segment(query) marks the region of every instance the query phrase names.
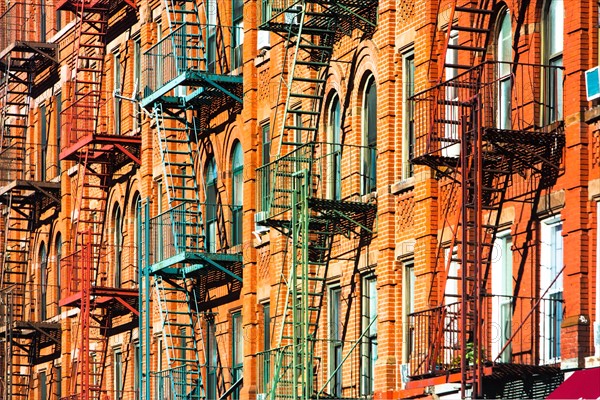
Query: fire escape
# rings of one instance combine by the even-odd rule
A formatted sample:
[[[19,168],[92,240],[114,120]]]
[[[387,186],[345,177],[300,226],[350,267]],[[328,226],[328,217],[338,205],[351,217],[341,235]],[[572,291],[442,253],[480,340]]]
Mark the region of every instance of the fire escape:
[[[376,205],[361,198],[360,160],[368,155],[375,157],[374,148],[335,143],[318,142],[320,115],[323,109],[327,75],[336,43],[357,28],[371,35],[376,27],[377,15],[377,1],[358,1],[326,3],[316,1],[269,1],[263,6],[260,29],[276,32],[283,38],[285,51],[278,105],[284,112],[274,118],[279,130],[279,141],[275,160],[258,169],[260,211],[257,215],[257,221],[266,226],[278,229],[292,241],[286,243],[285,261],[291,265],[284,265],[282,272],[286,277],[279,286],[281,303],[277,304],[277,329],[274,348],[261,354],[259,365],[262,387],[258,390],[269,399],[303,399],[328,397],[328,384],[333,377],[318,383],[319,360],[315,355],[326,278],[335,237],[357,238],[359,249],[370,242],[376,211]]]
[[[0,399],[29,399],[32,366],[58,358],[60,354],[60,324],[41,320],[39,314],[32,316],[31,310],[33,299],[31,293],[39,293],[27,280],[30,266],[30,246],[34,232],[45,222],[41,219],[52,211],[56,213],[60,204],[60,184],[47,181],[44,170],[46,151],[28,135],[30,105],[36,76],[56,64],[56,44],[45,42],[45,19],[49,9],[43,5],[26,2],[17,2],[9,5],[0,16],[0,196],[1,212],[0,253],[0,326],[2,386],[0,390]]]
[[[241,27],[226,26],[220,22],[226,15],[218,6],[199,9],[196,0],[183,1],[162,1],[168,24],[168,34],[145,52],[146,72],[144,95],[141,104],[151,114],[155,131],[154,148],[158,150],[162,172],[162,186],[166,194],[167,210],[151,217],[150,205],[146,204],[142,219],[144,238],[143,283],[140,328],[142,363],[140,380],[145,398],[150,398],[150,387],[156,388],[152,398],[161,399],[169,395],[174,399],[206,399],[206,359],[203,337],[203,316],[215,301],[209,293],[212,288],[226,287],[229,294],[240,292],[242,279],[242,261],[241,248],[230,245],[227,228],[231,223],[236,207],[222,203],[219,194],[207,189],[201,190],[202,181],[199,177],[201,142],[206,141],[211,116],[228,112],[231,118],[242,109],[242,76],[236,73],[241,53]],[[166,355],[166,363],[155,370],[150,365],[151,328],[161,332]],[[220,395],[224,398],[242,385],[241,378]],[[150,297],[157,312],[151,312]]]
[[[553,185],[558,177],[564,144],[564,125],[550,105],[539,106],[540,81],[561,84],[562,68],[523,63],[492,61],[486,55],[491,36],[495,1],[481,0],[477,1],[453,1],[438,63],[437,75],[440,83],[414,96],[416,122],[416,143],[413,163],[430,167],[435,171],[441,190],[440,203],[442,231],[451,230],[451,243],[444,243],[443,232],[438,239],[437,267],[444,266],[436,275],[437,298],[431,301],[433,308],[410,315],[410,323],[413,329],[410,368],[411,379],[406,388],[421,388],[436,382],[435,377],[445,376],[443,382],[460,382],[462,399],[471,391],[474,398],[483,398],[484,379],[498,375],[544,373],[544,366],[536,370],[519,368],[518,360],[507,369],[489,357],[491,329],[488,318],[491,307],[490,282],[492,252],[503,208],[506,203],[514,200],[524,204],[533,203],[532,196]],[[529,317],[532,321],[541,299],[533,302],[520,327],[512,327],[512,335],[504,346],[503,351],[509,346]],[[513,184],[520,177],[526,177],[531,187],[525,189]],[[535,365],[535,356],[521,364]],[[512,300],[513,307],[521,301],[515,296]]]
[[[73,336],[76,341],[76,351],[72,353],[72,374],[67,399],[101,399],[105,395],[104,382],[108,340],[109,336],[137,327],[138,303],[138,289],[117,287],[108,277],[110,265],[114,265],[119,250],[106,244],[104,238],[108,194],[116,173],[131,163],[139,164],[141,137],[137,135],[126,135],[110,131],[106,105],[109,98],[104,77],[104,62],[106,54],[106,41],[110,18],[135,12],[136,3],[132,0],[115,1],[103,0],[63,0],[56,3],[57,10],[68,10],[76,15],[74,46],[75,59],[74,76],[67,99],[67,105],[62,112],[61,160],[74,162],[77,168],[76,187],[72,196],[73,209],[70,253],[61,260],[62,275],[68,279],[62,290],[60,306],[79,308],[79,322]],[[114,327],[115,319],[122,322],[127,315],[129,320]]]

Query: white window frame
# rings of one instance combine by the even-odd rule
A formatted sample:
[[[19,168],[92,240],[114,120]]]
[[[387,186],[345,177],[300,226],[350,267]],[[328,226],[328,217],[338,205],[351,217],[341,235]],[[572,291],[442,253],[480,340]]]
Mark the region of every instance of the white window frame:
[[[342,396],[343,384],[343,374],[341,365],[335,377],[333,375],[336,369],[343,359],[343,344],[340,329],[342,302],[342,294],[341,287],[337,284],[329,287],[328,294],[329,303],[328,306],[328,336],[329,350],[328,375],[331,379],[329,385],[330,394],[337,397]],[[339,355],[339,360],[336,360],[336,355]],[[337,302],[333,302],[336,295]]]
[[[460,154],[460,143],[454,143],[450,145],[443,143],[442,154],[445,157],[458,157]],[[459,125],[452,123],[446,123],[444,127],[444,137],[448,139],[459,139]],[[445,120],[459,121],[459,107],[455,104],[447,104],[445,107]],[[445,99],[448,101],[458,101],[458,96],[459,92],[457,88],[452,86],[447,86],[445,90]],[[446,57],[445,62],[448,64],[458,64],[458,49],[449,49],[446,53]],[[458,69],[449,67],[445,69],[445,79],[448,81],[459,75]],[[448,45],[458,45],[458,31],[452,30],[450,34]]]
[[[513,282],[513,271],[512,238],[509,230],[498,233],[494,242],[492,258],[492,308],[491,345],[492,361],[498,361],[506,363],[510,362],[511,352],[510,344],[499,356],[502,349],[511,336],[512,332]]]
[[[563,254],[562,224],[559,217],[552,217],[541,221],[540,282],[540,296],[544,295],[541,302],[540,311],[540,364],[555,364],[560,362],[560,341],[561,335],[560,328],[564,306],[562,306],[556,308],[552,307],[553,303],[552,298],[563,298],[563,275],[561,271],[564,263]],[[555,311],[558,311],[554,316],[557,320],[553,327],[552,320]],[[560,274],[556,280],[552,285],[550,285],[559,272]],[[558,339],[554,336],[553,332],[558,332]],[[550,287],[545,295],[543,294]],[[558,340],[558,344],[553,343]],[[553,349],[554,346],[558,347]]]
[[[543,27],[543,65],[563,66],[564,34],[564,4],[563,0],[548,0],[544,6]],[[564,115],[564,108],[563,73],[561,69],[557,70],[555,75],[553,70],[547,69],[546,71],[543,88],[544,92],[543,96],[544,102],[543,113],[544,123],[547,124],[562,120]],[[554,2],[563,4],[558,10],[558,15],[551,21],[550,10]],[[553,33],[559,31],[561,32],[557,40],[558,48],[554,50],[550,48],[554,40],[551,38]],[[551,87],[553,82],[557,85],[554,89]],[[551,98],[556,92],[556,99]]]
[[[369,134],[371,133],[369,129],[369,119],[374,113],[375,123],[377,125],[377,92],[378,86],[374,76],[370,75],[365,81],[364,90],[362,94],[361,120],[362,138],[361,165],[361,194],[364,195],[377,191],[377,152],[372,150],[377,147],[377,132],[375,129],[375,146],[371,146]],[[375,91],[375,109],[373,110],[369,107],[367,93],[372,84]],[[374,187],[366,187],[371,185],[371,181],[374,181]]]
[[[410,325],[409,315],[415,311],[415,304],[414,300],[415,290],[415,282],[414,259],[412,258],[403,262],[403,283],[402,302],[403,306],[402,311],[403,341],[402,358],[404,363],[409,363],[411,354],[414,352],[414,333],[415,327]]]
[[[342,113],[340,96],[336,93],[331,98],[328,109],[327,120],[328,154],[328,160],[327,193],[327,198],[335,200],[341,200],[341,194],[341,133]],[[337,110],[334,110],[334,105],[337,105]],[[335,116],[333,111],[336,111]]]
[[[368,331],[366,331],[367,327],[373,320],[377,318],[378,311],[377,280],[374,275],[363,276],[361,291],[362,292],[361,313],[362,326],[361,331],[365,332],[361,346],[361,374],[360,391],[361,395],[370,395],[374,393],[375,373],[375,367],[378,357],[377,351],[378,349],[378,337],[377,319],[372,323]],[[372,283],[375,289],[373,293],[370,291]]]
[[[499,27],[496,38],[497,54],[496,58],[498,62],[497,69],[497,124],[497,128],[502,129],[510,129],[512,125],[511,122],[511,115],[512,109],[511,105],[512,93],[512,75],[511,70],[512,50],[512,35],[511,16],[508,9],[503,9],[497,22]],[[503,31],[508,25],[508,32]],[[505,23],[509,23],[506,27]]]

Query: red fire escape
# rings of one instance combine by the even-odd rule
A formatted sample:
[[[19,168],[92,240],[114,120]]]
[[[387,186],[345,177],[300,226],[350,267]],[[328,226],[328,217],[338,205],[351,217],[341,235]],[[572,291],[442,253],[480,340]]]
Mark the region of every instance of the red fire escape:
[[[438,178],[441,226],[438,242],[437,269],[432,286],[431,308],[410,315],[412,334],[409,389],[416,389],[442,382],[455,382],[460,385],[462,399],[471,391],[474,398],[482,398],[484,377],[496,375],[501,367],[489,357],[490,335],[489,313],[491,302],[489,293],[492,252],[503,207],[508,201],[517,200],[527,205],[543,189],[553,185],[559,173],[564,141],[563,123],[557,118],[549,118],[548,107],[541,108],[535,100],[541,97],[539,87],[542,79],[559,81],[561,68],[522,63],[491,61],[486,52],[489,45],[495,0],[468,1],[455,0],[447,2],[440,1],[438,12],[449,21],[438,60],[439,69],[429,71],[440,83],[414,96],[416,141],[413,163],[431,167]],[[508,70],[505,80],[510,95],[500,101],[501,70]],[[516,187],[517,175],[526,176],[530,186],[526,189]],[[504,121],[500,121],[499,110],[504,110],[508,116]],[[513,333],[505,348],[521,328],[513,326]],[[443,4],[449,7],[449,14],[441,12]],[[534,309],[523,318],[534,318]],[[450,243],[445,239],[444,232],[450,232]],[[535,366],[535,355],[527,363]],[[513,305],[521,300],[513,297]],[[533,308],[540,304],[533,301]]]
[[[56,64],[56,44],[45,42],[45,17],[50,10],[44,5],[31,2],[13,2],[5,7],[0,6],[0,206],[0,314],[0,399],[30,399],[32,366],[58,358],[60,354],[60,324],[48,321],[48,316],[38,306],[39,312],[33,314],[30,309],[35,298],[33,294],[46,293],[47,285],[34,288],[28,279],[31,269],[31,245],[34,233],[42,225],[57,214],[60,203],[60,184],[48,181],[45,164],[48,146],[39,143],[31,137],[29,118],[32,93],[39,82],[36,78]]]
[[[105,243],[104,236],[108,194],[113,181],[114,174],[132,162],[139,165],[140,135],[122,135],[118,132],[111,132],[106,108],[109,97],[105,86],[104,65],[109,18],[119,11],[135,12],[135,0],[116,1],[102,0],[64,0],[57,3],[57,9],[71,11],[76,14],[75,63],[69,103],[62,113],[63,131],[60,159],[74,161],[77,166],[76,189],[72,198],[73,208],[71,242],[71,254],[63,259],[62,264],[68,284],[61,296],[61,305],[80,308],[78,330],[73,336],[78,341],[76,352],[72,354],[73,374],[67,399],[100,399],[105,391],[103,381],[106,362],[108,336],[137,327],[137,310],[138,288],[118,288],[108,278],[109,265],[113,262],[119,249],[112,248]],[[113,327],[114,318],[130,315],[128,322]]]

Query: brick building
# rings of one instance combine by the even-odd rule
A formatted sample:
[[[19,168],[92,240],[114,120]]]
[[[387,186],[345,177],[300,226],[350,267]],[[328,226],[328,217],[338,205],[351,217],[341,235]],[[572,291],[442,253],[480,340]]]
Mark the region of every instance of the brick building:
[[[599,60],[599,5],[591,0],[468,1],[464,0],[300,2],[284,1],[42,0],[0,3],[1,128],[0,133],[0,223],[1,399],[108,399],[459,398],[545,398],[576,370],[600,366],[600,297],[597,292],[600,243],[600,106],[593,91]]]

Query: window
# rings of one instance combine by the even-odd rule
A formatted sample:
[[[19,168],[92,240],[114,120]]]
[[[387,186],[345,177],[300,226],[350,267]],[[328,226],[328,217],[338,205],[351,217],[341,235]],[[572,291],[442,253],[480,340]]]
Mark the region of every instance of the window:
[[[415,311],[414,306],[415,283],[414,260],[410,260],[404,262],[403,289],[403,362],[405,363],[409,362],[414,346],[414,326],[411,325],[409,315]]]
[[[207,50],[206,48],[207,64],[208,72],[213,73],[217,72],[216,69],[216,35],[217,13],[217,4],[216,0],[207,0],[206,5],[207,3],[207,35],[206,42]]]
[[[562,73],[563,59],[564,9],[563,0],[550,0],[547,4],[545,11],[544,28],[544,64],[549,66],[546,76],[546,87],[545,110],[544,117],[547,124],[562,120],[563,115],[563,71]]]
[[[271,325],[270,304],[266,302],[263,306],[263,351],[267,351],[271,349]],[[270,358],[265,355],[263,363],[263,383],[262,381],[263,388],[268,388],[271,380],[271,369]]]
[[[512,47],[512,43],[511,22],[510,15],[508,10],[504,10],[499,19],[499,28],[497,39],[497,59],[498,63],[497,67],[498,81],[497,118],[497,127],[500,129],[511,129],[511,88],[512,84],[511,73]]]
[[[268,165],[270,162],[271,140],[270,129],[270,124],[266,123],[261,127],[262,139],[262,165]],[[263,170],[262,181],[262,186],[261,190],[263,203],[261,209],[265,211],[268,210],[269,203],[269,199],[271,195],[270,188],[270,176],[267,169]]]
[[[133,280],[135,284],[139,283],[139,267],[141,264],[141,260],[139,259],[141,252],[138,247],[142,245],[141,239],[142,235],[141,234],[141,199],[139,193],[136,193],[133,197],[132,207],[133,223],[133,244],[132,248],[133,252],[133,263],[134,267],[133,276]]]
[[[560,329],[563,316],[563,277],[562,273],[563,263],[563,248],[562,225],[559,218],[551,218],[541,222],[541,257],[540,280],[540,295],[547,291],[541,302],[540,335],[540,354],[542,363],[555,363],[560,361],[561,339]]]
[[[494,244],[492,258],[492,325],[491,340],[492,360],[508,363],[511,358],[511,349],[509,344],[502,353],[500,353],[512,334],[512,309],[513,301],[512,246],[512,239],[508,232],[504,232],[498,234]]]
[[[142,68],[141,61],[141,40],[138,36],[137,38],[135,38],[133,43],[134,57],[134,88],[136,88],[136,92],[132,94],[134,98],[137,98],[141,85],[141,72]],[[134,104],[134,121],[133,130],[137,131],[141,128],[142,120],[142,113],[137,104]]]
[[[46,170],[47,170],[48,141],[47,111],[47,109],[45,105],[41,105],[39,109],[40,117],[40,147],[41,145],[39,156],[40,157],[39,162],[40,180],[45,181],[47,178]]]
[[[48,256],[46,246],[44,242],[42,242],[39,249],[39,258],[38,258],[40,266],[40,305],[39,309],[40,315],[40,321],[45,321],[47,318],[47,301],[48,279]]]
[[[114,350],[113,356],[114,356],[113,363],[114,361],[114,391],[116,399],[120,399],[122,394],[123,386],[123,372],[122,353],[120,348]]]
[[[329,290],[329,363],[329,376],[333,376],[330,385],[330,394],[335,397],[342,396],[342,367],[341,369],[343,344],[342,341],[342,322],[341,317],[342,304],[341,287],[334,287]]]
[[[364,336],[361,352],[361,395],[368,395],[374,393],[375,365],[378,357],[377,348],[377,298],[376,279],[373,277],[368,277],[363,280],[362,293],[362,329]]]
[[[363,144],[366,148],[363,149],[362,160],[362,194],[366,194],[376,190],[376,176],[377,170],[376,157],[377,135],[377,92],[374,77],[370,76],[367,80],[364,93],[362,114]]]
[[[243,162],[244,164],[242,145],[237,141],[234,146],[232,161],[232,194],[233,204],[232,215],[233,213],[232,245],[237,245],[242,243],[243,237]]]
[[[48,398],[47,377],[46,371],[41,371],[39,372],[38,373],[39,395],[39,399],[42,400],[47,400]]]
[[[415,74],[414,53],[412,50],[403,55],[403,133],[403,152],[402,156],[403,160],[402,179],[410,178],[414,172],[414,168],[410,161],[414,156],[415,137],[414,102],[409,99],[414,95],[415,85]]]
[[[122,253],[123,236],[122,227],[122,219],[120,207],[116,204],[113,213],[113,234],[114,268],[114,281],[115,287],[120,287],[122,284],[122,261],[121,263]]]
[[[234,30],[233,35],[233,58],[232,62],[233,70],[243,65],[243,39],[244,35],[243,28],[243,0],[232,0],[233,5],[233,10],[232,15],[233,19],[232,24]]]
[[[56,94],[56,113],[55,111],[56,119],[56,158],[57,176],[60,176],[61,170],[60,157],[59,159],[60,150],[61,132],[62,126],[61,128],[62,121],[61,117],[62,109],[62,93],[60,92]]]
[[[213,320],[207,320],[207,343],[206,347],[207,357],[207,390],[206,394],[208,399],[217,399],[217,352],[216,329],[215,324]]]
[[[335,200],[341,200],[341,134],[341,114],[339,96],[335,94],[330,103],[328,117],[328,124],[329,148],[328,152],[330,153],[328,180],[328,198]]]
[[[243,362],[244,358],[243,349],[243,342],[244,340],[243,335],[242,316],[240,312],[235,312],[232,316],[233,333],[232,336],[232,356],[233,360],[232,365],[232,382],[235,383],[242,377],[243,371]],[[240,386],[234,390],[232,400],[239,400],[240,396]]]
[[[39,25],[39,38],[40,42],[46,42],[47,27],[46,0],[39,0],[38,4],[40,12]]]
[[[216,187],[217,183],[217,169],[215,160],[212,157],[207,164],[206,175],[206,221],[205,244],[205,248],[208,253],[216,253],[217,223],[217,205],[216,207],[217,199],[217,191]]]
[[[119,54],[115,53],[113,56],[113,72],[114,76],[113,87],[115,93],[121,94],[122,78],[122,74],[121,59]],[[121,108],[122,100],[119,96],[114,96],[114,134],[121,134]]]
[[[138,395],[140,388],[139,372],[140,370],[140,343],[136,341],[132,344],[134,353],[133,377],[134,385],[134,390],[136,398],[140,398]]]
[[[60,306],[58,306],[60,300],[61,276],[61,270],[62,248],[62,237],[59,231],[56,237],[55,244],[55,253],[56,257],[55,268],[56,292],[57,315],[60,313]]]

